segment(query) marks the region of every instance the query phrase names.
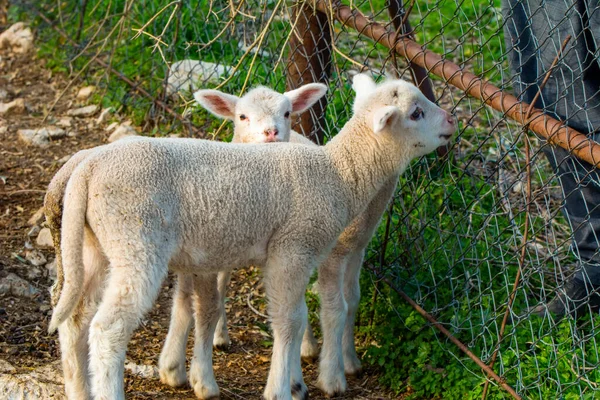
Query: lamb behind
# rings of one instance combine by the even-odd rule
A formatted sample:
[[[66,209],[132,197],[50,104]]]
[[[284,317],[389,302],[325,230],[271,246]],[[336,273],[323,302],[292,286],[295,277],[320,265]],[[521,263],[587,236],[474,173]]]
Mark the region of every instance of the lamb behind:
[[[65,285],[51,322],[51,328],[59,327],[61,342],[79,350],[89,333],[91,389],[94,398],[123,398],[123,365],[127,343],[140,318],[151,307],[170,263],[177,272],[194,273],[196,326],[195,354],[190,371],[190,380],[199,398],[211,398],[219,394],[212,370],[212,338],[218,317],[216,273],[252,263],[264,266],[265,282],[274,336],[273,359],[265,393],[267,399],[305,398],[307,391],[302,379],[300,361],[300,342],[306,318],[304,292],[312,269],[328,255],[342,231],[372,200],[385,183],[405,169],[411,160],[447,143],[455,127],[448,114],[429,102],[414,86],[402,81],[393,81],[380,86],[369,98],[365,109],[358,112],[332,141],[321,147],[286,144],[258,145],[236,145],[185,139],[139,139],[108,148],[86,158],[74,171],[67,185],[62,233],[62,249],[65,272]],[[105,280],[100,277],[106,272],[108,276],[98,311],[94,310],[94,298],[100,285],[91,284],[89,279]],[[83,358],[66,360],[79,368]]]

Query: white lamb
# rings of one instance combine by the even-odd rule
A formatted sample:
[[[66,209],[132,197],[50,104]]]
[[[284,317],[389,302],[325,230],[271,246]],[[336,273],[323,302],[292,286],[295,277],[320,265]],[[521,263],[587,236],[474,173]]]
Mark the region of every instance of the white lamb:
[[[319,285],[324,291],[331,290],[322,300],[332,302],[322,310],[330,310],[332,314],[331,318],[343,318],[337,327],[343,327],[343,332],[331,331],[334,327],[329,324],[323,325],[324,347],[320,370],[321,374],[318,384],[329,395],[346,390],[346,383],[344,373],[355,374],[360,370],[361,364],[356,352],[354,338],[354,324],[360,298],[359,276],[365,250],[395,190],[397,182],[397,178],[386,183],[367,208],[345,229],[327,260],[319,268]],[[180,277],[174,299],[171,323],[167,340],[161,354],[159,365],[161,380],[172,386],[180,386],[186,382],[185,359],[186,344],[192,321],[192,308],[191,297],[193,290],[192,279]],[[221,118],[233,120],[236,127],[232,142],[239,143],[264,143],[269,136],[264,134],[262,129],[244,129],[246,124],[250,125],[256,118],[250,115],[254,110],[256,103],[266,107],[272,102],[272,98],[255,99],[251,102],[213,90],[201,90],[195,93],[195,97],[199,104]],[[368,75],[360,74],[355,77],[353,84],[356,96],[354,111],[364,105],[364,101],[377,85]],[[223,304],[212,345],[222,347],[230,344],[225,309]],[[307,322],[301,348],[302,357],[312,358],[318,355],[318,347],[310,326]],[[230,277],[230,272],[221,272],[218,279],[220,296],[223,302]],[[289,142],[316,145],[298,133],[290,131]],[[343,280],[343,298],[339,296],[338,285]],[[244,115],[243,121],[238,121],[237,115]]]
[[[364,105],[334,139],[322,147],[293,144],[239,145],[188,139],[139,139],[109,145],[102,151],[88,156],[73,172],[66,189],[61,243],[65,277],[64,287],[52,318],[50,329],[59,328],[61,343],[80,350],[89,334],[89,369],[92,395],[97,399],[123,399],[123,366],[127,342],[143,314],[151,308],[170,264],[175,271],[194,274],[195,349],[190,371],[190,381],[197,396],[204,399],[219,396],[212,368],[212,340],[219,314],[217,273],[248,264],[264,265],[265,285],[274,336],[272,364],[264,394],[267,399],[305,398],[307,394],[300,365],[300,345],[306,319],[305,288],[313,268],[326,258],[347,225],[367,207],[384,184],[404,170],[411,160],[447,143],[456,127],[450,115],[430,102],[412,85],[403,81],[392,81],[380,86],[368,98]],[[66,360],[71,372],[84,369],[85,355]],[[103,287],[102,299],[96,311],[94,300]],[[339,325],[338,317],[321,323]],[[65,380],[74,378],[65,370]],[[343,293],[341,281],[336,292]],[[331,315],[324,310],[322,320]]]

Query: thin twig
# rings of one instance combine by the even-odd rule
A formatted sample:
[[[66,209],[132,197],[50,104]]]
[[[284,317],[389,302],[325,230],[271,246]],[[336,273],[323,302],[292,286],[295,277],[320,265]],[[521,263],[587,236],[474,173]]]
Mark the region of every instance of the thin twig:
[[[263,318],[268,319],[268,316],[262,313],[255,308],[254,307],[251,302],[252,295],[252,291],[250,291],[247,297],[247,304],[252,311],[256,314]]]
[[[10,196],[19,194],[30,193],[38,193],[42,194],[46,193],[46,190],[30,189],[25,189],[21,190],[18,190],[4,193],[5,195]]]

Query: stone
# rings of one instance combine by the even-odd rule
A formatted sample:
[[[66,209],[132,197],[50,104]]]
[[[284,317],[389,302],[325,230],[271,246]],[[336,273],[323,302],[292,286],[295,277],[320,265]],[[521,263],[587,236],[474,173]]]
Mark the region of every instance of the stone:
[[[27,278],[31,280],[35,280],[40,278],[42,275],[42,270],[39,268],[35,266],[34,266],[27,270]]]
[[[73,119],[72,117],[61,117],[61,119],[55,124],[61,127],[66,128],[72,127],[72,123]]]
[[[91,116],[96,113],[99,107],[96,105],[89,105],[89,106],[68,110],[67,113],[68,116],[79,117],[87,117]]]
[[[14,53],[24,53],[30,50],[33,46],[33,34],[30,28],[26,26],[24,22],[17,22],[6,30],[0,34],[0,49],[7,48],[11,49]]]
[[[130,361],[125,364],[125,369],[134,375],[147,379],[159,379],[158,367],[151,365],[140,365]]]
[[[30,283],[13,273],[9,273],[6,277],[0,280],[0,295],[10,295],[18,297],[34,298],[39,294],[39,290],[32,286]]]
[[[7,132],[8,131],[8,127],[4,125],[0,126],[0,134],[3,134]]]
[[[35,266],[42,266],[46,264],[47,260],[43,254],[38,250],[27,250],[25,254],[25,256],[26,260],[30,262],[30,264],[34,265]]]
[[[55,280],[57,275],[56,268],[56,259],[53,259],[52,261],[46,264],[46,267],[48,271],[49,277]]]
[[[40,226],[36,225],[35,225],[28,231],[27,236],[30,237],[36,236],[39,234],[40,230]]]
[[[112,106],[107,108],[103,108],[99,116],[96,121],[96,124],[100,125],[101,124],[107,121],[111,114],[113,110]]]
[[[67,400],[64,391],[64,381],[62,377],[62,369],[59,361],[37,368],[29,373],[14,374],[15,370],[11,370],[6,373],[0,373],[0,392],[5,399],[16,400],[33,400],[42,399]]]
[[[36,245],[41,248],[53,248],[53,243],[52,236],[51,232],[49,228],[43,228],[39,233],[36,240]]]
[[[39,225],[43,222],[45,217],[44,212],[44,208],[42,207],[36,211],[28,221],[28,225],[30,226]]]
[[[56,140],[64,137],[67,135],[66,131],[60,128],[54,127],[43,127],[45,128],[33,129],[21,129],[17,131],[18,139],[24,143],[28,145],[32,145],[41,147],[45,147],[49,144],[51,140]]]
[[[233,70],[232,66],[214,64],[214,63],[196,60],[186,59],[172,64],[167,82],[167,95],[173,95],[180,91],[195,91],[201,87],[205,87],[208,83],[217,84],[221,81],[223,76],[230,74]]]
[[[16,372],[16,368],[13,367],[8,361],[1,359],[0,360],[0,373],[4,374],[5,373],[11,373]]]
[[[124,138],[137,135],[137,131],[132,127],[128,125],[124,124],[122,124],[117,127],[109,137],[107,142],[111,143]]]
[[[95,86],[88,86],[81,88],[78,92],[76,98],[79,100],[85,100],[87,99],[92,95],[95,90]]]
[[[26,109],[24,100],[19,98],[7,103],[0,102],[0,115],[5,114],[10,114],[15,115],[24,113]]]

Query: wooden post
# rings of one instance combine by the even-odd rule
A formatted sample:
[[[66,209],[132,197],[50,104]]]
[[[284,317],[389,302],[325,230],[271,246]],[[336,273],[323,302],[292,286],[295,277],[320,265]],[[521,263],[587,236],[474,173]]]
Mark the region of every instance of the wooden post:
[[[313,9],[310,2],[306,2],[299,0],[293,6],[291,23],[295,25],[295,31],[292,35],[289,43],[290,47],[287,68],[287,86],[288,90],[294,89],[308,83],[317,82],[328,84],[331,68],[331,32],[327,14]],[[292,128],[317,143],[322,145],[325,134],[325,111],[327,103],[326,97],[322,99],[293,122]]]

